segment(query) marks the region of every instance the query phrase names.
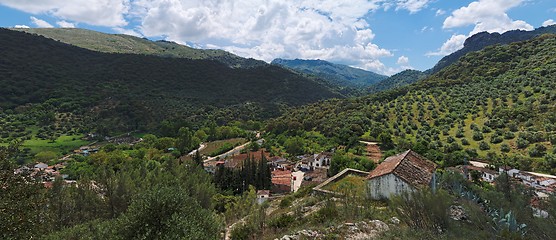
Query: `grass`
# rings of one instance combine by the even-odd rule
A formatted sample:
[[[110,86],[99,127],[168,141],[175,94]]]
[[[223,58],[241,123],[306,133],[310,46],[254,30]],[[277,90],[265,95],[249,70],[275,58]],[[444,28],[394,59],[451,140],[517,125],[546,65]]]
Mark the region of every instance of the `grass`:
[[[325,186],[324,187],[323,189],[335,192],[340,193],[347,190],[351,193],[359,193],[363,194],[366,190],[366,178],[362,176],[352,175],[354,174],[349,174],[340,180],[329,184]]]
[[[78,148],[84,145],[90,144],[88,143],[90,142],[80,139],[84,136],[82,135],[65,135],[61,136],[53,142],[49,140],[43,140],[35,138],[30,139],[23,142],[22,145],[23,148],[30,148],[32,153],[36,154],[36,153],[44,151],[52,151],[61,154],[65,153]]]

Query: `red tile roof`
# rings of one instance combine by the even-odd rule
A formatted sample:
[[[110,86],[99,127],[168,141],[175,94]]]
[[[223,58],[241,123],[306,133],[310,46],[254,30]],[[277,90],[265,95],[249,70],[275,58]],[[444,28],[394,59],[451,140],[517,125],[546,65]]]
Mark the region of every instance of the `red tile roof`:
[[[400,154],[393,156],[387,158],[372,171],[369,173],[368,180],[389,174],[393,174],[410,184],[415,186],[420,185],[426,185],[430,183],[432,175],[436,168],[436,164],[411,150],[409,150]]]

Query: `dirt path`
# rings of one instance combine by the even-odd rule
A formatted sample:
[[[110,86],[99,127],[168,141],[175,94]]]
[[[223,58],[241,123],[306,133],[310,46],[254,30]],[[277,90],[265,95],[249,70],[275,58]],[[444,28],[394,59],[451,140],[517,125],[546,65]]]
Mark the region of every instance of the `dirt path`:
[[[368,157],[376,163],[380,163],[379,162],[382,158],[382,153],[378,144],[379,143],[373,142],[359,141],[367,145],[366,150],[366,156]]]

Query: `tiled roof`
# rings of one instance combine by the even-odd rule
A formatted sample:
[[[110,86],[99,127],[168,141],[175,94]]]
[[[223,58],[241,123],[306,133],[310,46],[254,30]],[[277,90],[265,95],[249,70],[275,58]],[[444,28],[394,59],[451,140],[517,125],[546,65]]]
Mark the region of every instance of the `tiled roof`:
[[[393,156],[387,158],[372,171],[370,173],[368,179],[371,179],[392,173],[403,180],[412,185],[426,185],[430,183],[432,175],[436,168],[436,164],[430,161],[411,150],[409,150],[400,154]]]

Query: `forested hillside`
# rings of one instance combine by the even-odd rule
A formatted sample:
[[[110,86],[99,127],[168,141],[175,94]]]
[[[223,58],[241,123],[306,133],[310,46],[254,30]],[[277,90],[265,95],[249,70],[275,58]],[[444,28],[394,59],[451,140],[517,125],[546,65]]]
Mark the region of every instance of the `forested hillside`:
[[[417,82],[417,81],[426,78],[427,74],[417,70],[410,70],[408,69],[396,74],[389,77],[388,78],[368,87],[368,92],[374,93],[387,90],[396,88],[411,84]]]
[[[85,29],[71,28],[17,28],[11,30],[16,30],[39,35],[72,45],[90,50],[108,53],[117,53],[136,54],[151,55],[192,59],[206,59],[219,61],[231,67],[241,67],[246,68],[267,65],[263,61],[252,59],[246,59],[225,51],[217,49],[207,49],[207,50],[191,48],[187,46],[167,41],[151,41],[147,39],[121,34],[108,34]]]
[[[488,46],[509,44],[510,43],[528,40],[547,33],[556,34],[556,24],[551,26],[541,27],[532,31],[516,30],[509,31],[501,34],[496,32],[493,33],[483,32],[478,33],[468,38],[464,43],[464,47],[461,49],[449,55],[444,57],[431,69],[426,72],[429,73],[435,73],[456,62],[460,58],[466,54],[472,52],[481,50]]]
[[[154,128],[163,120],[176,119],[183,121],[201,122],[209,118],[216,120],[221,117],[223,123],[232,119],[262,119],[279,114],[281,107],[304,104],[328,98],[341,96],[313,81],[276,66],[267,65],[250,68],[231,68],[215,60],[195,60],[180,58],[167,58],[150,55],[100,53],[72,46],[38,36],[0,28],[0,108],[17,113],[26,112],[24,123],[40,122],[38,115],[44,115],[47,122],[53,119],[56,113],[65,112],[80,116],[72,120],[89,119],[89,128],[99,127],[110,130],[123,130]]]
[[[334,85],[345,87],[367,87],[377,83],[387,78],[387,76],[382,75],[361,69],[355,68],[340,64],[336,64],[321,60],[307,60],[297,59],[293,60],[279,59],[274,59],[271,64],[281,66],[318,77]]]
[[[505,45],[488,47],[481,51],[469,53],[454,64],[427,78],[412,85],[356,99],[332,100],[299,108],[270,123],[267,129],[274,133],[288,132],[295,134],[300,130],[308,131],[317,130],[330,137],[334,137],[338,142],[349,146],[358,140],[352,136],[361,136],[365,139],[388,142],[391,138],[400,149],[411,148],[446,166],[462,163],[464,159],[486,159],[498,164],[507,164],[525,170],[533,170],[556,173],[556,155],[554,155],[556,140],[556,83],[554,79],[556,72],[556,35],[543,35],[532,40]]]

